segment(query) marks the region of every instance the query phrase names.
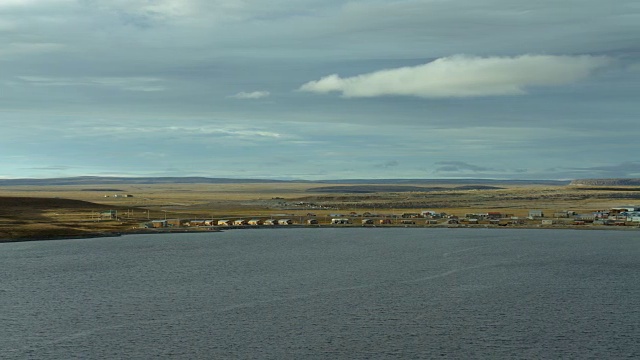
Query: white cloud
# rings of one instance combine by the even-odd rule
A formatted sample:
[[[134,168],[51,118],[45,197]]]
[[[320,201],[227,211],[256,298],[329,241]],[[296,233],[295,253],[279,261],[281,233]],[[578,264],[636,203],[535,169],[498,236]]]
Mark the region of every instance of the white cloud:
[[[435,171],[436,173],[441,172],[494,172],[498,170],[492,168],[480,166],[461,161],[442,161],[434,163],[439,166]]]
[[[382,168],[391,168],[399,166],[400,163],[396,160],[391,160],[382,163],[378,163],[374,165],[375,167]]]
[[[3,57],[25,55],[29,55],[43,53],[47,53],[57,51],[64,49],[64,45],[57,43],[40,43],[18,42],[15,42],[4,45],[0,50],[0,58]]]
[[[249,139],[274,139],[291,137],[284,134],[259,128],[245,127],[240,125],[232,126],[209,125],[193,126],[166,126],[158,125],[151,127],[150,126],[95,126],[77,129],[76,135],[85,136],[88,134],[111,135],[124,135],[136,137],[140,137],[144,135],[165,134],[169,134],[192,137],[195,136],[218,136]],[[67,129],[67,133],[71,133],[72,129]]]
[[[66,3],[72,3],[74,0],[2,0],[0,3],[0,8],[3,7],[11,8],[12,7],[23,7],[39,5],[58,5]]]
[[[145,92],[162,91],[166,88],[160,84],[163,79],[146,77],[85,77],[79,78],[57,77],[18,76],[19,79],[34,85],[43,86],[100,86],[116,88],[129,91],[140,91]]]
[[[142,0],[91,0],[88,4],[100,10],[107,11],[111,11],[130,14],[135,14],[143,16],[148,16],[161,18],[183,16],[194,12],[194,1],[190,0],[158,0],[154,1]]]
[[[297,2],[283,1],[272,1],[268,3],[258,0],[139,0],[88,0],[91,6],[101,11],[136,17],[148,20],[157,20],[161,21],[185,19],[191,24],[199,20],[210,23],[229,22],[247,20],[254,16],[266,16],[270,14],[286,13],[291,8],[298,8],[302,7]],[[312,3],[318,0],[311,0]]]
[[[458,55],[449,57],[440,58],[432,62],[418,66],[389,69],[343,78],[336,74],[303,84],[298,90],[317,93],[341,92],[345,97],[372,97],[389,95],[414,96],[429,98],[448,97],[463,97],[513,95],[525,94],[528,87],[537,86],[555,86],[569,84],[588,77],[595,70],[606,66],[612,62],[611,58],[604,56],[571,56],[525,55],[514,57],[476,57]]]
[[[229,96],[230,98],[239,99],[257,99],[264,98],[270,96],[270,92],[266,91],[255,91],[253,92],[240,92],[234,95]]]

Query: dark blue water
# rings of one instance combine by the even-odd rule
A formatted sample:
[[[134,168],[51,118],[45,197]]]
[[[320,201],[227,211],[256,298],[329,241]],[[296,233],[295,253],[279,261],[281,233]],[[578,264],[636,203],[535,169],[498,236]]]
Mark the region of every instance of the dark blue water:
[[[366,229],[233,230],[222,233],[134,236],[116,238],[0,244],[0,357],[4,359],[203,358],[332,359],[500,358],[519,359],[548,358],[603,359],[640,358],[640,231],[505,230],[469,229]]]

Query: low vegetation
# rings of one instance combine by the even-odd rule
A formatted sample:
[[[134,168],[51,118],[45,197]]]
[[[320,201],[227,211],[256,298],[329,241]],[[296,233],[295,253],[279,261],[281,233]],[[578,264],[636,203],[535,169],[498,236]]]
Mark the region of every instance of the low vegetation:
[[[259,183],[236,183],[176,184],[119,184],[116,189],[113,184],[39,185],[0,186],[0,240],[8,241],[79,236],[99,236],[117,233],[140,231],[140,225],[151,220],[177,218],[183,219],[262,218],[289,216],[298,224],[313,216],[320,220],[320,224],[329,222],[332,215],[344,215],[370,213],[385,215],[399,215],[403,213],[417,213],[428,210],[461,216],[468,213],[499,212],[515,217],[526,218],[530,209],[539,209],[548,214],[568,210],[584,213],[625,205],[640,204],[640,188],[629,186],[583,186],[567,185],[561,186],[526,184],[522,185],[509,184],[492,186],[467,184],[463,187],[451,184],[429,185],[405,183],[401,185],[379,184],[333,184],[328,189],[326,183],[263,182]],[[117,215],[113,218],[101,216],[106,210],[113,210]]]

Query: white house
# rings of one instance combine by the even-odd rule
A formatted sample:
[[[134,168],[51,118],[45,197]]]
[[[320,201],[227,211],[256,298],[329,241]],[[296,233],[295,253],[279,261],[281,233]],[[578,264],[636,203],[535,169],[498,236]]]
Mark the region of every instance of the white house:
[[[167,227],[167,220],[152,220],[151,223],[152,227],[155,228]]]
[[[627,215],[627,221],[634,222],[640,222],[640,211],[632,211],[634,212],[629,212]]]
[[[539,218],[544,217],[543,211],[541,210],[529,210],[529,215],[528,217],[533,219],[534,218]]]
[[[331,220],[331,224],[350,224],[351,222],[351,220],[347,218],[334,218]]]

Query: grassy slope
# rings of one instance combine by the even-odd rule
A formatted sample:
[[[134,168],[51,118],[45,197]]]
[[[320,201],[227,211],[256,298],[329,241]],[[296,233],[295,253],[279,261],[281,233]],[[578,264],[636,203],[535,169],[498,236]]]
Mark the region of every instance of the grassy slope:
[[[109,206],[78,200],[54,198],[20,197],[0,197],[0,241],[27,239],[41,239],[74,236],[90,236],[117,231],[126,226],[119,221],[100,222],[96,221],[99,212],[110,208]]]

